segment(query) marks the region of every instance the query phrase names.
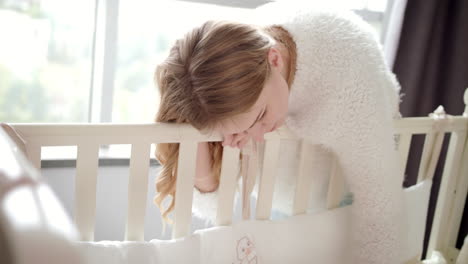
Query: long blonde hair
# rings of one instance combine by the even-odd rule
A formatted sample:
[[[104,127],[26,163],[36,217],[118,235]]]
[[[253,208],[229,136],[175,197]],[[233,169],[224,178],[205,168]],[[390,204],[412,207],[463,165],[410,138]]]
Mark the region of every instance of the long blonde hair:
[[[168,57],[156,67],[155,80],[159,90],[161,100],[155,121],[171,123],[188,123],[203,133],[212,132],[219,122],[235,115],[248,111],[257,100],[270,73],[270,68],[267,58],[269,49],[275,44],[275,40],[284,41],[273,33],[279,26],[263,28],[252,25],[235,22],[210,20],[188,32],[183,38],[177,40],[170,50]],[[179,147],[179,143],[161,143],[156,146],[155,155],[162,167],[156,182],[156,195],[153,201],[160,209],[164,221],[173,225],[173,220],[168,218],[168,214],[174,209],[175,203],[176,181]],[[222,155],[222,147],[221,142],[208,142],[212,168],[217,185],[219,184]],[[169,194],[173,197],[167,210],[163,208],[162,203]],[[295,52],[288,68],[295,70]],[[287,80],[290,88],[292,81],[291,73]],[[292,39],[287,43],[293,43]]]

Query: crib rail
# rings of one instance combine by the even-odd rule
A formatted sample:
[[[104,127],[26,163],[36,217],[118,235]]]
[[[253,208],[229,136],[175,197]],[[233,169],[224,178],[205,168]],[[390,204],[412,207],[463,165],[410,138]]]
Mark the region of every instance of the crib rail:
[[[150,145],[156,143],[180,143],[179,167],[176,186],[177,190],[174,216],[173,239],[185,236],[190,233],[191,211],[196,161],[197,143],[207,141],[222,141],[222,136],[218,134],[204,135],[190,125],[180,124],[154,123],[156,124],[12,124],[27,142],[26,147],[28,157],[38,169],[41,165],[41,147],[73,145],[78,147],[75,198],[75,222],[83,240],[94,241],[94,228],[96,204],[96,187],[99,146],[111,144],[131,144],[130,173],[128,192],[128,202],[125,240],[144,240],[144,223],[147,191],[147,179],[150,155]],[[401,160],[401,176],[405,170],[412,137],[419,134],[425,135],[425,139],[418,177],[418,182],[427,179],[432,179],[439,158],[444,137],[446,133],[450,134],[450,142],[445,163],[428,252],[435,250],[446,252],[453,252],[468,187],[468,151],[466,141],[468,126],[468,110],[461,116],[449,116],[440,107],[428,117],[413,117],[394,120],[395,134],[398,144],[398,150]],[[263,158],[263,171],[259,185],[259,191],[255,218],[260,219],[269,219],[271,210],[275,178],[275,168],[279,155],[279,144],[281,139],[301,140],[285,127],[282,127],[265,135],[265,154]],[[234,197],[239,150],[231,147],[224,147],[217,216],[217,225],[231,225]],[[301,150],[296,190],[293,209],[294,214],[305,213],[312,182],[306,171],[306,161],[310,153],[306,142],[301,141]],[[343,195],[343,179],[336,168],[332,170],[327,199],[327,209],[335,208]]]

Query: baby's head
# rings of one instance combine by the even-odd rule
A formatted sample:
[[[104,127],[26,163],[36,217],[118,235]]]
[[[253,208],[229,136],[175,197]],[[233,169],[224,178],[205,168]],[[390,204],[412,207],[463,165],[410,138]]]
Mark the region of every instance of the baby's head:
[[[250,132],[254,138],[279,126],[284,120],[287,107],[288,85],[281,74],[284,64],[279,51],[276,47],[276,41],[257,26],[235,22],[223,21],[208,21],[188,32],[183,38],[177,40],[171,49],[168,57],[156,69],[155,77],[160,93],[161,99],[156,121],[161,122],[189,123],[203,133],[219,132],[225,135],[231,135]],[[251,127],[268,105],[275,105],[274,109],[268,106],[265,118],[259,126]]]

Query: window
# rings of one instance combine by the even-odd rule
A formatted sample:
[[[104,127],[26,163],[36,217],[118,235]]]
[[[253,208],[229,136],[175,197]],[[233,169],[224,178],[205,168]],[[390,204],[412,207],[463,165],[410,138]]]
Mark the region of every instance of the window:
[[[116,67],[115,89],[112,114],[112,122],[153,122],[159,103],[159,99],[153,79],[154,70],[157,63],[165,58],[172,43],[176,38],[180,38],[183,34],[196,25],[200,24],[208,18],[233,19],[249,16],[255,6],[263,4],[268,1],[234,1],[239,7],[220,5],[223,1],[212,0],[196,1],[146,1],[120,0],[118,27],[118,59]],[[378,0],[370,1],[354,0],[352,1],[335,1],[337,5],[341,5],[344,8],[353,9],[373,26],[376,30],[376,34],[380,33],[387,0]]]
[[[233,19],[248,15],[253,9],[238,8],[199,3],[176,1],[145,1],[121,0],[119,9],[118,30],[118,59],[116,65],[115,87],[112,116],[112,122],[153,122],[159,101],[159,96],[153,80],[154,71],[158,61],[162,61],[166,57],[173,42],[191,28],[204,22],[207,18],[214,19]]]
[[[0,1],[0,34],[2,38],[0,46],[0,122],[87,122],[89,90],[91,71],[89,70],[91,65],[92,35],[94,11],[94,1],[76,1],[68,2],[58,0],[16,1]]]
[[[165,58],[173,41],[191,28],[208,19],[247,19],[255,7],[265,4],[269,0],[187,0],[183,1],[169,0],[152,1],[138,0],[95,0],[73,1],[47,0],[1,0],[0,5],[0,32],[2,39],[0,46],[0,122],[22,123],[81,122],[153,123],[159,102],[159,96],[153,80],[153,75],[157,63]],[[375,34],[381,34],[385,26],[385,12],[388,0],[328,0],[328,4],[334,4],[346,9],[352,9],[377,29]],[[128,148],[112,147],[102,150],[103,156],[121,157]],[[43,151],[44,159],[53,159],[55,151]],[[322,0],[311,0],[322,4]]]
[[[220,18],[227,19],[248,16],[252,9],[267,2],[263,0],[220,1],[216,0],[157,1],[103,0],[68,1],[52,0],[2,0],[0,4],[0,32],[2,39],[0,50],[0,121],[9,122],[153,122],[159,101],[157,91],[153,81],[153,75],[156,64],[166,56],[172,42],[193,26],[209,18],[215,19]],[[354,11],[366,19],[376,30],[376,34],[380,34],[385,21],[385,12],[388,0],[329,0],[328,2]],[[318,3],[324,1],[312,0]]]

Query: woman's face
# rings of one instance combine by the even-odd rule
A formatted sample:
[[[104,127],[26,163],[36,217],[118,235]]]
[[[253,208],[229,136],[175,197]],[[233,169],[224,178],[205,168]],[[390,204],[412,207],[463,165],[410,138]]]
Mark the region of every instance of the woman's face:
[[[249,112],[243,113],[223,121],[217,129],[217,130],[223,134],[223,146],[229,145],[232,147],[237,147],[241,148],[252,138],[258,142],[263,141],[265,133],[271,132],[282,125],[285,121],[288,109],[288,105],[289,91],[284,72],[284,63],[279,50],[275,48],[271,48],[269,54],[269,58],[271,69],[271,73],[264,86],[258,99]]]

